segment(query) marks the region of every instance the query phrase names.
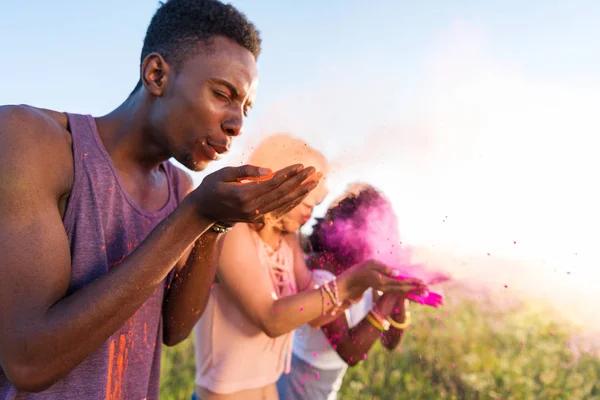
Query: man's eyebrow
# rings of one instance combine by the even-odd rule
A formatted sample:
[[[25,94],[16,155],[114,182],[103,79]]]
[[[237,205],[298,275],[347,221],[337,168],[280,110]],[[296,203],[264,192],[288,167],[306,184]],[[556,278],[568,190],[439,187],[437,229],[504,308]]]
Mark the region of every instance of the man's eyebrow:
[[[217,78],[216,78],[209,80],[211,81],[218,84],[222,85],[228,88],[231,92],[233,97],[236,98],[241,98],[239,90],[232,84],[229,82],[223,79]]]

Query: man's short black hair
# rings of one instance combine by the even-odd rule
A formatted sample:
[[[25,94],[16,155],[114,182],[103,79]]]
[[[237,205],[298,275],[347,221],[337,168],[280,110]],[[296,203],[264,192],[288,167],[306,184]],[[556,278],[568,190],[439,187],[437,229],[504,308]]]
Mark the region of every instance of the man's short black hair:
[[[225,4],[217,0],[167,0],[166,2],[162,2],[151,20],[147,30],[141,54],[140,65],[149,54],[154,52],[158,53],[177,70],[187,58],[197,54],[199,41],[210,45],[210,39],[216,36],[222,36],[234,41],[248,50],[258,59],[261,49],[261,40],[259,32],[246,16],[230,4]],[[142,85],[140,81],[134,91]]]

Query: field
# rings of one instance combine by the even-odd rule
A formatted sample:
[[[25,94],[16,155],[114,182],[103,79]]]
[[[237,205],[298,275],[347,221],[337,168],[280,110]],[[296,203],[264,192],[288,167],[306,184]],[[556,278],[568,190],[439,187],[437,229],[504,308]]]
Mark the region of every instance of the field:
[[[373,348],[364,362],[348,370],[340,399],[570,399],[600,399],[600,359],[587,354],[573,351],[572,339],[575,328],[554,321],[550,311],[532,303],[523,303],[508,310],[501,311],[482,306],[477,300],[473,299],[460,301],[438,310],[412,306],[414,324],[397,350],[391,353],[378,346]],[[193,387],[194,365],[192,339],[172,348],[165,348],[161,376],[161,399],[189,399]]]

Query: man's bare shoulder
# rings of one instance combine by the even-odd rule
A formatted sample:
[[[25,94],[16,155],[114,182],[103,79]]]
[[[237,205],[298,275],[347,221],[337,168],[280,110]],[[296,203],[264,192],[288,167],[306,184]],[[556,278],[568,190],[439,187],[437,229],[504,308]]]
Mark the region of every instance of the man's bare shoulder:
[[[68,190],[69,182],[72,182],[73,163],[72,156],[72,143],[70,134],[67,129],[67,115],[54,111],[41,109],[25,105],[8,105],[0,107],[0,169],[14,177],[27,175],[32,176],[32,169],[40,177],[40,181],[49,180],[47,183],[58,188]]]
[[[3,138],[7,135],[12,138],[20,133],[27,133],[33,131],[37,131],[36,137],[41,138],[44,134],[61,136],[64,140],[68,135],[67,126],[67,116],[63,113],[51,110],[43,109],[25,105],[2,105],[0,108],[0,128]],[[25,135],[26,139],[29,136]]]

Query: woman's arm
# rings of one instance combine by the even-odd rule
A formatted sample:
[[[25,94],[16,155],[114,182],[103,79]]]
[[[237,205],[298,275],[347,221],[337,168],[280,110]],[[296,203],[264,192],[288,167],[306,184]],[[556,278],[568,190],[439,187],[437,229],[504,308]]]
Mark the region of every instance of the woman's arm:
[[[255,241],[248,225],[238,224],[224,236],[221,250],[218,256],[217,274],[219,281],[229,292],[239,308],[251,321],[270,337],[276,337],[286,333],[332,310],[334,306],[327,297],[324,303],[325,291],[318,289],[313,289],[294,295],[278,298],[274,290],[267,267],[262,265],[258,257]],[[341,301],[358,296],[369,287],[375,287],[394,292],[404,291],[421,292],[425,289],[424,283],[416,280],[402,281],[390,277],[393,273],[392,269],[371,260],[351,268],[337,279],[338,299]]]
[[[383,333],[381,339],[381,343],[389,350],[394,350],[400,343],[405,329],[399,329],[391,326],[389,330]],[[407,319],[408,305],[408,300],[403,296],[397,296],[394,308],[389,316],[392,320],[401,324],[405,323]]]
[[[340,356],[348,365],[353,366],[364,359],[365,356],[377,339],[383,339],[383,334],[364,317],[355,327],[349,328],[347,319],[345,315],[342,315],[334,321],[322,327],[322,329],[332,346]],[[376,301],[376,306],[382,316],[385,317],[391,313],[396,303],[395,295],[385,294]]]
[[[322,291],[313,288],[295,295],[278,298],[273,286],[267,266],[260,262],[256,245],[249,226],[245,224],[238,224],[229,232],[224,237],[218,261],[217,273],[220,284],[226,288],[242,312],[257,326],[266,334],[271,337],[277,337],[290,331],[307,322],[320,316],[324,310],[329,311],[332,307],[323,302]]]
[[[313,272],[308,266],[305,258],[305,254],[300,243],[300,237],[295,234],[290,234],[285,237],[294,253],[294,271],[296,279],[298,292],[302,292],[315,289],[315,288],[318,283],[313,278]],[[316,328],[326,324],[338,318],[339,315],[348,308],[351,304],[347,299],[337,311],[335,315],[328,313],[325,315],[320,315],[316,318],[308,322],[309,325]]]

